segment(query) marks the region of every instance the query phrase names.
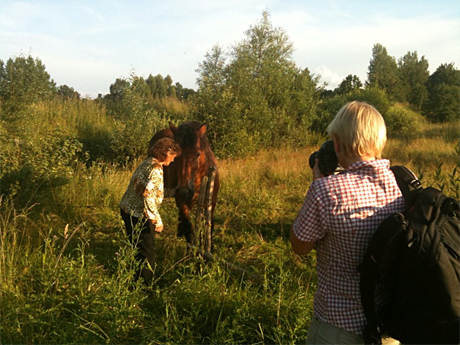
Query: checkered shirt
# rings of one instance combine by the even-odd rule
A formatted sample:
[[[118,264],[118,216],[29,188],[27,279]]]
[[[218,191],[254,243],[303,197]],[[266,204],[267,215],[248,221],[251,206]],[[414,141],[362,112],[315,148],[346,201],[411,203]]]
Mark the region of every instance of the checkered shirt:
[[[362,261],[366,249],[379,224],[392,213],[404,211],[404,201],[394,176],[390,169],[388,159],[353,163],[345,172],[313,181],[308,191],[303,205],[293,225],[293,231],[297,238],[303,241],[314,242],[317,256],[318,286],[314,301],[314,314],[320,320],[355,333],[362,334],[366,321],[360,299],[358,266]]]

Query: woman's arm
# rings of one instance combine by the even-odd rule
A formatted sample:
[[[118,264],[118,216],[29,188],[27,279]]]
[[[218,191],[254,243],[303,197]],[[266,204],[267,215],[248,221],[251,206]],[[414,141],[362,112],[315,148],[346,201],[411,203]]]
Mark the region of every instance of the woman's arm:
[[[159,207],[163,199],[163,192],[162,188],[163,182],[163,173],[161,165],[154,165],[148,175],[148,182],[145,188],[143,193],[144,203],[144,207],[146,216],[156,227],[159,231],[163,225],[161,217],[159,211]]]

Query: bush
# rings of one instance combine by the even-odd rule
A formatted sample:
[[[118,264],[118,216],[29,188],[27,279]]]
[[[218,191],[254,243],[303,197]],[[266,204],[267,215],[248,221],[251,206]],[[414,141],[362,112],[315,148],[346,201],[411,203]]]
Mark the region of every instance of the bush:
[[[169,120],[155,111],[145,111],[147,112],[134,113],[127,120],[121,121],[116,121],[114,131],[110,139],[111,153],[111,159],[114,161],[119,163],[130,162],[139,157],[146,157],[147,154],[148,144],[152,136],[158,131],[168,127]]]
[[[395,137],[403,139],[410,139],[417,138],[421,134],[425,120],[421,115],[407,108],[400,104],[396,104],[390,108],[388,112],[386,112],[386,116],[384,116],[387,128],[387,135],[390,137]]]
[[[311,130],[326,135],[327,127],[339,110],[348,102],[348,98],[343,95],[336,95],[330,98],[323,98],[318,106],[317,110],[317,114],[311,126]]]
[[[257,152],[261,145],[260,142],[260,133],[249,133],[245,128],[241,128],[237,131],[233,132],[229,132],[221,136],[220,141],[216,143],[215,154],[219,157],[234,157],[251,155]]]
[[[109,112],[115,118],[115,123],[110,141],[111,153],[110,159],[120,163],[131,161],[136,158],[146,156],[148,147],[148,143],[152,136],[158,131],[164,128],[168,127],[169,119],[166,114],[161,114],[154,110],[149,104],[147,95],[148,89],[147,84],[139,82],[139,77],[131,76],[132,86],[128,81],[128,85],[123,91],[123,96],[117,101]]]
[[[380,113],[385,118],[391,106],[391,103],[384,91],[376,88],[367,88],[363,89],[355,90],[346,94],[335,95],[331,98],[323,98],[318,108],[317,116],[313,122],[311,129],[319,132],[325,135],[327,127],[339,110],[348,102],[357,101],[365,102],[375,107]]]
[[[35,138],[23,138],[4,133],[0,142],[2,152],[7,153],[1,156],[0,161],[1,172],[0,175],[0,195],[4,194],[12,197],[16,195],[26,202],[40,189],[50,184],[57,185],[62,184],[73,175],[73,167],[75,163],[85,158],[82,152],[82,145],[77,139],[73,138],[63,131],[55,130]]]
[[[376,108],[384,118],[390,109],[392,103],[391,102],[386,94],[383,90],[375,88],[370,87],[365,89],[352,93],[347,97],[349,101],[355,100],[359,101],[363,101],[368,103]]]

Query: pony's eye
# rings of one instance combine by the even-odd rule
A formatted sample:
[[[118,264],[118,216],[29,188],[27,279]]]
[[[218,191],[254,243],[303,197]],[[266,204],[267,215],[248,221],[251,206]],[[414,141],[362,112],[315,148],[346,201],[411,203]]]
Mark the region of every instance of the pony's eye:
[[[200,156],[200,152],[197,152],[196,155],[197,158],[201,157]]]

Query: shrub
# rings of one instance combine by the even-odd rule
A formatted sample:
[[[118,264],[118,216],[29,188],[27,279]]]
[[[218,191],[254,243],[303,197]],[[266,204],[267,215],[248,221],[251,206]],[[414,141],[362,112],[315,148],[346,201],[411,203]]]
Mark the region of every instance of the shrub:
[[[111,159],[117,162],[122,163],[129,161],[139,157],[146,157],[149,141],[156,132],[164,128],[167,128],[169,122],[167,118],[154,111],[146,111],[144,112],[134,113],[127,120],[121,121],[116,121],[115,127],[110,139],[111,153]]]
[[[348,101],[352,101],[355,100],[367,102],[373,106],[381,113],[384,118],[391,107],[391,102],[386,94],[383,90],[376,88],[369,87],[363,90],[359,90],[355,93],[351,93],[348,97]]]
[[[131,76],[132,85],[123,89],[123,96],[116,102],[116,106],[109,112],[115,118],[115,123],[110,141],[111,151],[111,159],[117,162],[124,162],[131,161],[136,158],[146,156],[149,141],[156,132],[168,126],[169,119],[166,114],[161,114],[156,111],[149,105],[146,93],[148,88],[147,84],[138,82],[139,78]]]
[[[74,164],[85,157],[82,153],[82,144],[77,140],[68,135],[65,131],[55,130],[35,138],[23,138],[4,133],[0,142],[2,151],[7,154],[1,156],[0,161],[1,172],[0,175],[0,195],[4,194],[11,196],[17,195],[25,202],[29,200],[39,189],[50,184],[59,185],[63,183],[73,175],[73,168]]]
[[[321,133],[325,135],[327,127],[337,113],[348,101],[345,95],[336,95],[330,98],[323,98],[318,106],[317,110],[317,114],[312,124],[311,128],[313,131]]]
[[[400,104],[394,104],[389,110],[384,117],[387,127],[387,132],[389,137],[395,137],[409,139],[417,138],[421,133],[423,126],[426,121],[421,115],[411,110]]]
[[[318,108],[317,116],[313,122],[311,129],[315,131],[319,131],[321,133],[326,134],[327,127],[337,113],[346,103],[354,101],[359,101],[368,103],[376,108],[382,115],[385,118],[391,106],[391,104],[387,96],[383,90],[370,87],[368,88],[355,90],[346,94],[335,95],[331,98],[323,98]]]

